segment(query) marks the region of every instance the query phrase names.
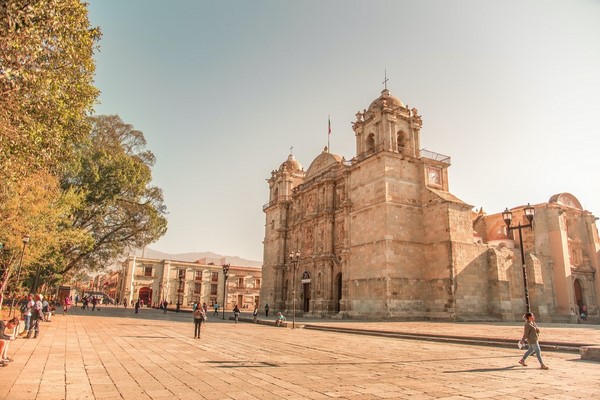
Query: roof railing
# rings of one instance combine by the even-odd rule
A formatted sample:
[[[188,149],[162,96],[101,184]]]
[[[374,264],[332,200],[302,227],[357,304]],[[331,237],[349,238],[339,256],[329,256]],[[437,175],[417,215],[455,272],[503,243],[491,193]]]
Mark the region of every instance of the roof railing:
[[[451,163],[451,157],[424,149],[420,149],[420,158],[426,158],[444,163],[450,165]]]

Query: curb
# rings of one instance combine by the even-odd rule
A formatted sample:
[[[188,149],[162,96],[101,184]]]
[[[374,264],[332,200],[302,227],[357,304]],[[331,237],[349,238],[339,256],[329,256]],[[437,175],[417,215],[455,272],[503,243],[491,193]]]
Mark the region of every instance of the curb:
[[[503,338],[474,337],[443,335],[423,334],[385,331],[361,329],[343,328],[305,324],[303,329],[308,329],[333,332],[363,335],[395,338],[402,339],[419,340],[473,345],[511,348],[515,348],[517,340],[511,340]],[[587,346],[591,346],[590,344],[549,342],[545,342],[539,346],[544,350],[549,351],[572,353],[580,353],[580,347]]]

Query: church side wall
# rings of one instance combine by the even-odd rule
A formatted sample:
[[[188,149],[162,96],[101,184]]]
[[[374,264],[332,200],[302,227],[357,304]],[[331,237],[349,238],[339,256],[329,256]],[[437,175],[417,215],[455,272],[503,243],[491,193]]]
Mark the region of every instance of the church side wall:
[[[454,287],[455,313],[459,318],[470,315],[479,315],[484,316],[488,314],[490,310],[490,290],[488,290],[490,282],[489,269],[497,266],[489,266],[487,253],[488,247],[480,244],[452,242],[452,258],[455,283]],[[503,288],[497,287],[496,292],[502,292]]]

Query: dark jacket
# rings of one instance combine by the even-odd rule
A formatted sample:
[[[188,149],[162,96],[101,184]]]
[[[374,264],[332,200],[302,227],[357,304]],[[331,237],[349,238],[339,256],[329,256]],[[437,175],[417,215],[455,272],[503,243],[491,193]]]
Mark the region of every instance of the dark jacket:
[[[524,331],[522,340],[526,339],[529,344],[533,344],[538,343],[539,333],[540,331],[535,322],[529,322],[529,321],[525,323],[524,327]]]

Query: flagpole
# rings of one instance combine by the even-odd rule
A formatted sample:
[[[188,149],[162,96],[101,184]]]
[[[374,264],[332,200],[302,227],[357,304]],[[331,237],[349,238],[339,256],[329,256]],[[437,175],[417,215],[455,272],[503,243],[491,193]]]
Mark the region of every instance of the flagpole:
[[[331,128],[330,117],[328,114],[328,141],[327,148],[329,153],[331,153],[330,148],[330,140]]]

